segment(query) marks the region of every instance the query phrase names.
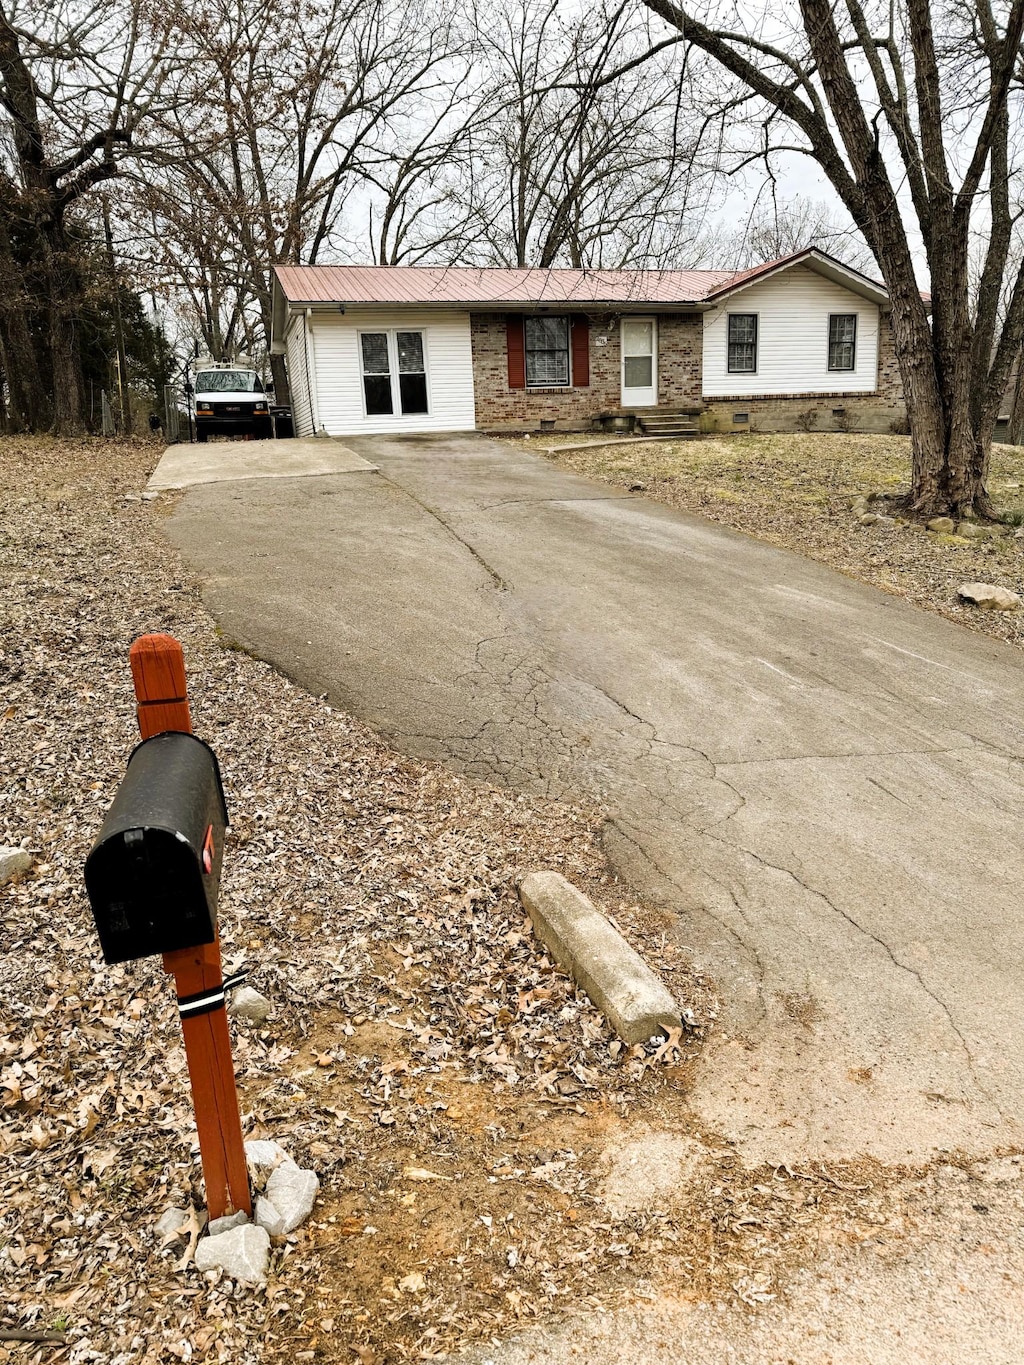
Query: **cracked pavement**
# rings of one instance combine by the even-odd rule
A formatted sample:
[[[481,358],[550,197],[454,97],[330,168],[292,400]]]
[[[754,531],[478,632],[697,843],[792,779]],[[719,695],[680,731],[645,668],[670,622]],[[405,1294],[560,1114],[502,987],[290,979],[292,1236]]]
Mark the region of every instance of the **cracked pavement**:
[[[718,981],[725,1005],[693,1099],[703,1122],[756,1163],[867,1156],[909,1164],[953,1148],[981,1154],[1021,1143],[1024,1055],[1018,1041],[1024,999],[1020,817],[1024,810],[1019,652],[809,562],[704,521],[560,471],[536,456],[470,436],[352,440],[347,444],[378,468],[332,476],[218,483],[188,491],[168,524],[170,535],[204,581],[205,598],[227,636],[383,732],[398,749],[511,788],[596,802],[608,812],[604,843],[615,868],[643,893],[672,908],[676,935]]]

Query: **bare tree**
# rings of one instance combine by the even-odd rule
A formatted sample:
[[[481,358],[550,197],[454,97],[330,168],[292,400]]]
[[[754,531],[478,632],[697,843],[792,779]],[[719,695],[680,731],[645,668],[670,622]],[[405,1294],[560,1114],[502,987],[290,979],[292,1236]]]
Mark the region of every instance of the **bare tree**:
[[[186,288],[202,296],[204,324],[216,349],[228,344],[233,332],[216,336],[221,305],[230,295],[235,328],[244,330],[251,301],[269,344],[272,300],[271,267],[277,263],[315,263],[324,251],[335,252],[346,238],[347,202],[367,184],[367,165],[378,166],[395,122],[409,109],[428,102],[445,79],[452,51],[452,17],[441,0],[332,0],[314,8],[299,0],[211,0],[210,4],[176,10],[174,40],[185,68],[179,99],[165,125],[167,140],[177,148],[138,190],[138,199],[165,234],[162,250],[166,269],[179,269]],[[271,357],[278,398],[288,396],[283,358]]]
[[[770,180],[765,184],[769,192],[761,195],[743,226],[733,236],[733,251],[719,256],[719,265],[732,265],[740,269],[784,257],[809,246],[815,246],[861,271],[870,270],[874,264],[870,250],[849,219],[845,220],[828,205],[808,198],[780,198],[775,189],[775,182]]]
[[[1012,362],[1024,335],[1024,274],[1016,272],[1000,328],[1000,303],[1018,214],[1016,152],[1020,129],[1020,49],[1024,26],[1024,0],[993,6],[990,0],[965,0],[940,6],[925,0],[799,0],[799,20],[787,33],[782,11],[761,14],[704,5],[698,11],[670,0],[645,0],[646,5],[683,36],[691,53],[705,53],[719,74],[734,77],[730,98],[720,102],[738,122],[741,109],[753,110],[764,148],[783,144],[816,160],[871,249],[891,297],[894,339],[912,431],[912,482],[909,506],[920,514],[970,511],[995,515],[986,488],[992,430]],[[915,238],[922,242],[931,288],[931,303],[920,294],[915,271]],[[970,271],[972,239],[980,231],[986,244],[973,298]]]
[[[647,61],[641,80],[629,73],[651,49],[649,28],[629,5],[575,9],[555,0],[500,0],[473,12],[473,41],[481,83],[492,92],[490,107],[471,139],[472,176],[454,191],[467,223],[475,224],[479,259],[514,266],[649,264],[685,250],[691,232],[688,209],[702,180],[693,161],[692,117],[684,105],[687,88],[674,55],[675,41],[660,45],[656,61]]]
[[[6,164],[0,171],[0,215],[5,219],[0,237],[0,272],[4,293],[3,360],[11,398],[30,425],[39,425],[47,408],[54,431],[81,431],[85,421],[85,400],[78,329],[82,297],[77,219],[96,187],[116,176],[141,124],[161,97],[165,34],[150,20],[141,0],[114,0],[114,4],[0,0],[0,104],[7,122]],[[42,313],[45,336],[45,370],[52,380],[52,393],[46,393],[37,376],[26,375],[23,349],[32,305]],[[19,265],[10,247],[13,237],[25,244]]]

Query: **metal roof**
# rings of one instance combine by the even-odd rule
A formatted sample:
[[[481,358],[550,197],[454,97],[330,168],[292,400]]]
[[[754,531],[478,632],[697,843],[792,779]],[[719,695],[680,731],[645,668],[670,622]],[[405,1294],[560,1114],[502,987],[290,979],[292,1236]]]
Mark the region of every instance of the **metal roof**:
[[[504,269],[500,268],[401,266],[279,266],[274,269],[284,295],[290,303],[386,304],[524,306],[573,304],[656,305],[701,303],[736,272],[729,271],[675,270]]]
[[[504,309],[519,310],[559,307],[624,311],[707,309],[760,279],[800,264],[883,307],[889,300],[885,286],[813,246],[744,271],[686,270],[616,270],[410,266],[275,266],[272,350],[280,354],[290,307],[391,307]]]

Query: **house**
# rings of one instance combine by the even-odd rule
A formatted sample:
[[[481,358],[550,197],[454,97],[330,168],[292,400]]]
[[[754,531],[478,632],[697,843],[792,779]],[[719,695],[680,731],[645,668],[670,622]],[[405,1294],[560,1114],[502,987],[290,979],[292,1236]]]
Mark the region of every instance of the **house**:
[[[649,431],[788,429],[809,427],[888,431],[906,419],[888,319],[888,295],[881,284],[812,247],[743,272],[696,270],[642,271],[428,267],[278,266],[274,271],[273,350],[286,355],[297,435],[322,431],[338,436],[403,432],[577,430],[636,422]]]

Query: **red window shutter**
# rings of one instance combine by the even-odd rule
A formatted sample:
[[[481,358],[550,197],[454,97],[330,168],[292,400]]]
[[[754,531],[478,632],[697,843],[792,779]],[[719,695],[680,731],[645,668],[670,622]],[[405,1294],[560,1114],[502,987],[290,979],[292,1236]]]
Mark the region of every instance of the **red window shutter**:
[[[522,317],[510,316],[507,320],[508,381],[510,389],[521,389],[526,387],[524,323]]]
[[[571,325],[571,342],[573,387],[589,387],[589,322],[584,318],[573,318]]]

